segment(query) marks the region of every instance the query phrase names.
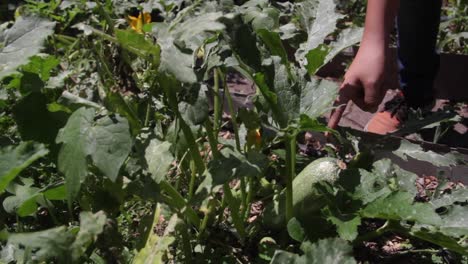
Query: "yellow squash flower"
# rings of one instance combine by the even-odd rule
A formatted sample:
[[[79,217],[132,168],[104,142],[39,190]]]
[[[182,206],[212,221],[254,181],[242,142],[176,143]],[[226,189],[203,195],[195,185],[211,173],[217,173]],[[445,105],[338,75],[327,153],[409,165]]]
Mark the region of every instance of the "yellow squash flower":
[[[143,33],[143,27],[146,23],[147,24],[151,23],[151,14],[146,12],[140,12],[139,16],[137,17],[132,16],[128,16],[130,25],[133,30],[141,34]]]
[[[247,133],[247,144],[249,147],[253,147],[252,146],[258,149],[261,147],[262,139],[260,131],[260,129],[255,129],[253,130],[249,130]]]

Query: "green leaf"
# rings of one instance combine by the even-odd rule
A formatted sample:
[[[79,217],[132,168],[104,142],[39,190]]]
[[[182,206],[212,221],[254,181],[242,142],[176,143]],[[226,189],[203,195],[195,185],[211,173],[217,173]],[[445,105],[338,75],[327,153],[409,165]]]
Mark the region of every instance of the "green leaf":
[[[307,63],[306,67],[307,71],[311,76],[315,75],[320,68],[325,64],[325,60],[330,50],[331,49],[326,46],[327,45],[321,44],[319,46],[314,49],[310,50],[306,55]]]
[[[169,250],[170,245],[175,242],[175,238],[168,234],[173,232],[176,226],[178,219],[176,215],[170,218],[169,222],[164,232],[164,236],[160,236],[154,232],[154,231],[160,220],[161,212],[161,208],[160,204],[157,204],[156,213],[155,211],[153,221],[151,226],[149,226],[150,232],[148,237],[144,246],[135,256],[132,263],[135,264],[160,264],[164,263],[163,259],[165,252]]]
[[[406,140],[402,140],[399,149],[393,152],[396,155],[406,161],[407,161],[409,157],[419,160],[424,161],[431,163],[436,166],[454,166],[458,165],[463,164],[463,158],[455,153],[448,153],[444,155],[438,154],[432,151],[424,151],[421,146],[417,145],[418,144],[413,144]]]
[[[280,12],[276,8],[270,7],[268,1],[262,0],[256,0],[252,1],[248,1],[239,8],[240,12],[243,16],[244,23],[251,23],[252,27],[255,31],[262,29],[270,30],[274,30],[278,28],[279,24],[279,20]]]
[[[49,200],[65,200],[66,198],[67,193],[66,190],[65,185],[61,185],[56,187],[48,189],[43,192],[44,197]]]
[[[353,194],[354,198],[363,202],[363,204],[367,204],[379,198],[388,196],[391,193],[396,190],[402,190],[416,197],[417,190],[415,184],[417,177],[414,173],[408,172],[403,170],[396,165],[392,164],[391,160],[387,159],[383,159],[374,163],[372,173],[362,169],[358,169],[361,176],[360,182]]]
[[[308,263],[312,264],[315,263],[344,264],[348,264],[357,263],[353,257],[353,250],[351,245],[345,241],[341,239],[335,238],[329,238],[327,239],[320,240],[316,243],[312,244],[308,242],[302,244],[301,248],[305,253],[306,258]]]
[[[121,166],[127,158],[131,150],[133,143],[133,141],[130,135],[129,125],[127,120],[117,115],[110,115],[98,119],[93,125],[91,142],[90,148],[93,150],[91,154],[93,162],[111,181],[115,182],[118,176]]]
[[[215,188],[217,188],[235,178],[246,177],[255,177],[260,174],[266,167],[268,163],[266,156],[256,152],[250,152],[245,156],[240,153],[229,148],[221,150],[222,157],[210,161],[205,172],[205,178],[197,190],[197,194],[206,190],[209,194]]]
[[[385,197],[389,195],[392,191],[389,185],[390,175],[384,172],[389,172],[387,171],[380,171],[375,170],[371,173],[362,169],[358,169],[361,176],[360,184],[357,186],[353,196],[356,199],[362,201],[363,204],[367,204],[381,197]],[[388,160],[381,160],[382,163],[390,165],[392,163]]]
[[[443,223],[440,228],[441,232],[449,236],[456,237],[462,237],[468,235],[468,206],[454,205],[450,210],[448,214],[443,216]]]
[[[21,217],[32,215],[36,212],[37,208],[36,199],[39,195],[39,188],[32,187],[33,182],[32,179],[26,178],[22,180],[24,185],[13,183],[9,185],[8,191],[14,195],[12,196],[7,196],[3,202],[3,206],[6,212],[12,214],[17,213]]]
[[[326,132],[333,132],[333,130],[327,127],[327,125],[322,123],[316,119],[311,118],[307,115],[301,114],[299,119],[298,130],[299,131],[307,131]]]
[[[40,93],[32,93],[19,100],[13,108],[13,116],[18,126],[18,130],[23,140],[32,140],[48,144],[54,144],[58,132],[65,124],[69,114],[62,112],[50,112],[47,107],[48,102],[49,102],[46,96]],[[52,147],[52,152],[54,152]]]
[[[40,56],[33,56],[32,58],[31,56],[29,63],[21,67],[22,72],[26,72],[38,74],[42,81],[46,82],[49,80],[50,76],[52,70],[59,65],[60,61],[61,60],[54,56],[48,56],[44,57]]]
[[[304,242],[301,247],[301,248],[305,255],[299,256],[299,255],[283,251],[276,251],[271,263],[272,264],[281,264],[285,263],[298,264],[320,264],[324,263],[331,264],[352,264],[357,263],[353,257],[353,249],[346,241],[335,238],[326,239],[320,240],[316,243],[312,244],[309,242]]]
[[[455,203],[456,202],[463,203],[467,203],[468,201],[468,189],[466,188],[462,188],[460,189],[456,189],[449,193],[444,194],[436,199],[434,199],[429,202],[434,208],[435,209],[442,207],[451,205]]]
[[[439,126],[442,123],[448,122],[452,122],[455,120],[459,120],[459,117],[457,117],[457,113],[453,111],[441,111],[433,112],[430,114],[423,117],[416,111],[409,111],[408,116],[409,114],[408,120],[404,124],[402,128],[391,134],[397,136],[402,136],[417,132],[422,129],[426,128],[430,128],[435,126]]]
[[[288,252],[281,250],[277,250],[274,255],[270,263],[271,264],[300,264],[304,263],[305,264],[305,262],[299,260],[299,256],[293,253]]]
[[[300,4],[299,11],[302,21],[302,23],[307,30],[308,38],[306,42],[300,45],[300,47],[296,55],[297,61],[302,61],[305,56],[309,51],[317,48],[323,42],[326,37],[335,31],[337,20],[344,17],[335,11],[336,5],[334,1],[305,1]]]
[[[94,163],[107,177],[113,181],[116,181],[120,168],[127,157],[131,149],[132,141],[129,130],[128,122],[124,119],[117,115],[105,116],[95,121],[95,109],[80,108],[72,114],[64,128],[61,129],[56,140],[57,143],[63,143],[58,158],[58,168],[65,176],[69,202],[75,198],[80,188],[81,183],[88,174],[87,165],[87,157],[91,156]]]
[[[80,228],[77,235],[75,240],[71,246],[72,257],[76,262],[84,254],[91,243],[96,242],[97,238],[103,231],[105,225],[107,221],[107,218],[103,211],[100,211],[94,214],[90,212],[80,212]]]
[[[150,59],[155,66],[159,65],[160,55],[161,50],[158,44],[154,44],[147,40],[143,34],[140,34],[132,30],[122,30],[116,29],[115,32],[117,40],[124,48],[135,54],[144,58]]]
[[[178,80],[185,83],[194,83],[198,80],[193,69],[194,63],[194,53],[198,48],[202,46],[206,39],[212,37],[215,33],[224,29],[224,25],[217,21],[223,16],[220,12],[210,13],[201,14],[197,16],[189,18],[180,24],[168,25],[164,23],[154,23],[152,32],[161,48],[161,62],[159,67],[159,71],[171,74]],[[186,53],[187,49],[192,53]],[[195,28],[193,25],[197,25]]]
[[[178,47],[174,45],[174,41],[168,30],[168,26],[162,23],[154,24],[153,31],[161,48],[161,60],[159,68],[159,71],[171,74],[178,80],[182,82],[189,83],[194,83],[198,80],[193,70],[193,56],[182,51]]]
[[[287,226],[287,230],[290,237],[299,242],[303,242],[305,238],[305,232],[301,224],[296,218],[292,218],[288,223]]]
[[[463,246],[461,243],[463,240],[456,239],[452,237],[446,235],[442,233],[436,228],[430,228],[426,225],[416,225],[411,229],[410,233],[411,235],[423,240],[428,241],[432,243],[448,249],[463,255],[468,255],[468,245],[464,244]]]
[[[392,194],[387,197],[382,197],[367,205],[361,212],[362,217],[386,219],[387,220],[399,220],[414,221],[421,224],[426,224],[438,226],[442,224],[442,220],[430,204],[420,203],[414,203],[414,196],[406,192],[399,191]]]
[[[171,143],[167,142],[161,142],[157,139],[153,139],[148,146],[145,151],[145,158],[148,165],[148,170],[151,174],[152,178],[155,182],[159,183],[164,180],[169,170],[174,159],[173,155],[170,151],[171,147]]]
[[[68,251],[73,241],[74,237],[70,232],[68,232],[65,226],[62,226],[42,231],[26,233],[9,234],[7,243],[25,247],[28,250],[33,251],[32,256],[37,261],[43,261],[50,260],[55,257],[59,260],[67,262],[69,259]]]
[[[339,86],[336,82],[328,81],[328,80],[312,78],[312,80],[306,84],[302,92],[300,106],[301,104],[301,113],[308,115],[311,118],[317,118],[321,116],[330,110],[338,94]]]
[[[28,17],[18,17],[14,24],[11,28],[4,31],[0,36],[0,40],[3,40],[3,44],[0,49],[0,80],[13,73],[20,66],[27,63],[30,57],[39,53],[43,46],[43,42],[47,39],[47,37],[53,33],[55,22],[51,22],[43,18],[36,16],[30,16]]]
[[[263,42],[268,48],[271,54],[271,55],[280,57],[281,59],[281,63],[289,66],[289,62],[287,53],[284,47],[281,39],[278,33],[276,32],[272,32],[265,29],[260,29],[256,31],[257,35],[261,38]]]
[[[44,145],[31,142],[22,142],[19,146],[15,147],[10,146],[5,148],[0,149],[0,193],[4,191],[7,186],[22,170],[26,168],[38,159],[47,155],[48,151]]]
[[[337,227],[337,231],[340,237],[341,238],[348,241],[353,241],[357,237],[358,233],[358,227],[361,223],[361,217],[354,215],[348,215],[340,213],[338,210],[332,210],[328,207],[324,212],[327,218],[327,220],[331,222]]]
[[[342,30],[335,41],[329,44],[329,51],[324,60],[323,63],[324,64],[328,63],[330,61],[343,50],[348,47],[352,46],[360,42],[362,38],[363,32],[363,28],[347,28],[343,30]]]
[[[295,83],[291,75],[288,65],[282,63],[281,58],[277,56],[272,56],[271,58],[273,62],[274,71],[273,80],[274,90],[276,94],[279,109],[290,119],[297,117],[299,114],[300,106],[301,90],[298,84],[299,83]]]
[[[179,103],[179,110],[182,114],[182,117],[193,125],[196,126],[202,124],[206,121],[209,116],[209,110],[210,112],[207,94],[207,87],[203,85],[202,87],[198,89],[198,94],[194,102],[183,102]]]
[[[225,29],[225,25],[218,21],[224,16],[221,12],[209,12],[207,13],[201,13],[195,16],[191,17],[183,22],[179,24],[172,24],[170,30],[176,44],[183,47],[188,48],[194,51],[201,47],[207,39],[211,37],[217,32],[219,32]]]
[[[65,127],[60,130],[56,140],[57,143],[63,143],[58,158],[58,169],[65,174],[65,182],[68,194],[69,205],[77,194],[80,188],[81,182],[83,182],[88,173],[87,166],[87,156],[91,154],[92,152],[89,146],[91,141],[90,136],[90,130],[94,117],[94,109],[80,108],[71,115]]]

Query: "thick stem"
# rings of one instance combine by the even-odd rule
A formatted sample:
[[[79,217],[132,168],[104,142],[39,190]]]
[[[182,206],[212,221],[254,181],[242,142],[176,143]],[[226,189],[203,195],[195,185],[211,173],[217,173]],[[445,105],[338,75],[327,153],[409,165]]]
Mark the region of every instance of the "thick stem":
[[[181,230],[182,241],[183,245],[183,249],[185,257],[185,263],[193,263],[192,254],[192,249],[190,241],[190,237],[188,232],[187,229],[188,227],[184,225],[183,227],[182,225],[180,232]]]
[[[294,216],[293,209],[293,180],[295,176],[296,154],[296,135],[287,135],[286,138],[286,221],[288,222]]]
[[[211,199],[208,203],[207,210],[201,224],[199,231],[198,238],[200,239],[202,236],[207,226],[208,222],[212,215],[214,211],[215,203],[214,199]]]
[[[382,226],[375,230],[371,232],[367,233],[362,236],[359,237],[352,242],[356,245],[361,243],[365,241],[369,241],[381,236],[382,235],[390,230],[392,227],[393,226],[390,220],[388,220]]]
[[[189,189],[188,198],[189,202],[192,198],[194,193],[194,188],[196,176],[196,166],[194,160],[190,160],[190,165],[191,175],[189,185]]]
[[[145,116],[144,127],[147,127],[149,124],[151,110],[151,106],[149,101],[148,100],[146,112]]]
[[[248,192],[246,202],[246,209],[243,216],[245,220],[247,220],[250,212],[251,203],[254,195],[255,185],[255,181],[254,177],[250,177],[248,181]]]
[[[200,176],[202,175],[205,169],[205,165],[202,158],[198,148],[198,145],[192,132],[192,131],[183,118],[178,108],[178,104],[177,99],[175,92],[171,87],[163,86],[164,91],[168,99],[169,104],[171,108],[174,112],[176,116],[178,122],[188,144],[191,156],[194,161],[196,166],[196,170]]]
[[[166,199],[165,203],[166,202],[170,205],[181,211],[194,226],[199,227],[201,222],[201,221],[196,212],[190,206],[176,189],[166,181],[162,181],[160,184],[161,189],[167,193],[169,199]]]
[[[231,189],[228,183],[225,183],[223,187],[224,192],[224,196],[226,200],[226,202],[231,212],[231,215],[234,227],[236,228],[241,239],[241,241],[244,241],[245,237],[245,231],[244,224],[240,215],[238,203],[233,196]]]
[[[233,127],[236,145],[237,150],[241,152],[241,150],[238,125],[237,123],[235,109],[234,111],[234,106],[230,92],[229,88],[228,87],[226,79],[226,75],[219,72],[223,79],[224,88],[224,92],[226,96],[229,110],[231,115],[231,120]]]
[[[218,132],[220,128],[220,124],[222,111],[221,107],[220,90],[220,86],[219,75],[217,70],[216,67],[213,71],[214,81],[214,89],[213,87],[214,93],[214,132]]]
[[[207,135],[211,150],[212,154],[214,158],[215,159],[219,158],[220,154],[218,150],[218,143],[217,138],[213,129],[211,122],[212,121],[208,119],[205,123],[205,128],[207,132]]]
[[[244,219],[244,216],[247,209],[247,194],[246,190],[247,188],[245,180],[245,177],[241,177],[240,181],[241,197],[241,207],[240,216],[243,222]]]

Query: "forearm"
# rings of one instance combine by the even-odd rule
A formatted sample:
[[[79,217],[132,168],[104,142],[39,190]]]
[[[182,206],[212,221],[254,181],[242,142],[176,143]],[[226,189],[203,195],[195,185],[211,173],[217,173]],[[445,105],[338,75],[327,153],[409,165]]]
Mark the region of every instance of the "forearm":
[[[368,45],[377,46],[383,48],[388,46],[391,31],[393,27],[395,18],[397,14],[399,6],[399,0],[368,0],[364,34],[361,45]]]

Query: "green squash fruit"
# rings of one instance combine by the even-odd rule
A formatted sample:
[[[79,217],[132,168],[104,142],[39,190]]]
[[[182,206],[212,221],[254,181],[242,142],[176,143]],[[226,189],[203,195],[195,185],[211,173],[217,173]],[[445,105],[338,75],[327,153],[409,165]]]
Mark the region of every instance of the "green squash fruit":
[[[341,169],[339,165],[340,160],[333,158],[321,158],[312,162],[297,175],[293,181],[293,201],[294,211],[296,216],[304,216],[316,214],[326,203],[325,199],[317,190],[314,186],[317,182],[326,182],[333,183],[338,180]]]
[[[297,175],[293,181],[293,197],[294,215],[297,219],[305,221],[317,216],[317,214],[326,203],[325,197],[317,191],[314,185],[319,182],[326,182],[333,183],[338,180],[340,171],[342,170],[339,164],[341,162],[337,159],[327,157],[318,159],[312,162]],[[285,204],[286,197],[284,189],[280,194],[275,196],[272,202],[265,207],[263,221],[266,226],[273,229],[280,229],[285,227]]]

